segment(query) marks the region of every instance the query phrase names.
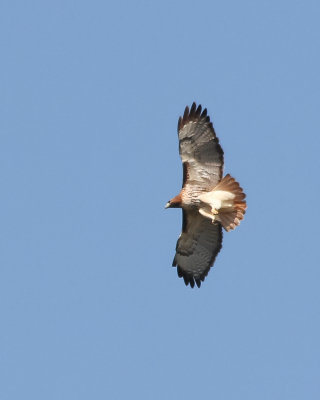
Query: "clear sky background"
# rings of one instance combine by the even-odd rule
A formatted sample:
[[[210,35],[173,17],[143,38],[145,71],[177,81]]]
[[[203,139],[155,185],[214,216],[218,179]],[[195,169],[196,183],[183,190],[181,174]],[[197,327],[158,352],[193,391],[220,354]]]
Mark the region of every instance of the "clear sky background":
[[[320,9],[319,1],[69,1],[3,1],[0,6],[1,69],[0,120],[0,317],[0,400],[169,399],[247,399],[320,399],[320,339],[319,185]],[[193,100],[207,107],[225,152],[225,170],[237,178],[248,195],[247,216],[238,229],[224,235],[223,248],[201,289],[187,288],[171,266],[181,225],[181,210],[164,210],[164,204],[180,190],[182,177],[176,130],[178,117]]]

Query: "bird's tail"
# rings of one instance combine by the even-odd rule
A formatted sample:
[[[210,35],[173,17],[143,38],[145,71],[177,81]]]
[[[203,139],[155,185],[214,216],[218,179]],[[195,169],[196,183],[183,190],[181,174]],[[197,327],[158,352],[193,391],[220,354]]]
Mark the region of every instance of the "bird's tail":
[[[214,189],[214,192],[219,191],[228,192],[234,195],[232,197],[232,204],[229,203],[227,207],[223,207],[223,206],[219,209],[215,219],[221,222],[222,225],[226,231],[230,231],[240,224],[240,222],[244,217],[245,211],[247,207],[245,199],[246,196],[239,184],[234,178],[227,174],[219,183]]]

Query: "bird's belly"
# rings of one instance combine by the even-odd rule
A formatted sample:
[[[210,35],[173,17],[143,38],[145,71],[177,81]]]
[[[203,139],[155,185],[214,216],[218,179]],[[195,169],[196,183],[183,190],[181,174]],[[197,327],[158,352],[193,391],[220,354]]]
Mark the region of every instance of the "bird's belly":
[[[235,196],[234,194],[228,191],[217,190],[213,190],[213,191],[201,194],[198,197],[199,200],[207,204],[212,208],[216,210],[232,208],[234,204],[233,200],[234,200]]]

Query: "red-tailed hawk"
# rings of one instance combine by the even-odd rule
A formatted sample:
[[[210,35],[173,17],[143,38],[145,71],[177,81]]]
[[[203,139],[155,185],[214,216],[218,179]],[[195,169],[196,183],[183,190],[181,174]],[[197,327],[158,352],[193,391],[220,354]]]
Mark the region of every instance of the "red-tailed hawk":
[[[179,151],[183,165],[183,183],[181,192],[166,204],[166,208],[182,208],[183,215],[182,232],[177,242],[173,266],[177,267],[178,276],[183,278],[185,283],[193,288],[195,284],[199,287],[206,277],[222,246],[222,227],[227,231],[234,229],[243,218],[246,209],[245,194],[237,181],[229,175],[223,176],[223,152],[206,109],[202,110],[201,104],[197,107],[193,102],[191,109],[186,106],[183,117],[179,118],[178,125]]]

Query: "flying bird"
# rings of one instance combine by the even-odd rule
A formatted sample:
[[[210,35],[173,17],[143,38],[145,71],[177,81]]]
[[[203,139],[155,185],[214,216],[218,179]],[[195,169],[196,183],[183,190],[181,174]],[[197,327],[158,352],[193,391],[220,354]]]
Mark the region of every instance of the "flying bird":
[[[183,278],[186,285],[190,284],[192,288],[196,285],[200,287],[213,264],[222,246],[222,227],[227,231],[235,229],[243,218],[246,210],[245,194],[237,181],[228,174],[223,178],[224,154],[206,109],[202,111],[202,107],[193,103],[190,109],[186,106],[183,117],[179,118],[178,125],[179,151],[183,166],[183,184],[180,193],[166,204],[165,208],[182,208],[182,232],[176,244],[176,253],[172,265],[177,268],[177,275]]]

